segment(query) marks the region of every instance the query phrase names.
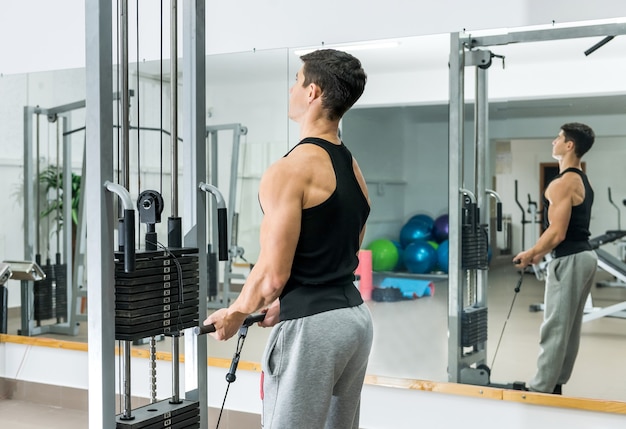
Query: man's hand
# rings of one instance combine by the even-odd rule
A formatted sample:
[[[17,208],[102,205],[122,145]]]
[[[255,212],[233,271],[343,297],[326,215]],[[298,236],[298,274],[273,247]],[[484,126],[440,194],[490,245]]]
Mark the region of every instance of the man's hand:
[[[258,323],[259,326],[264,327],[272,327],[277,324],[280,320],[280,301],[277,299],[268,309],[264,310],[265,314],[264,320]]]
[[[513,259],[513,262],[516,268],[522,269],[530,265],[535,265],[540,263],[543,259],[543,255],[535,255],[532,250],[529,250],[518,253]]]
[[[245,320],[246,314],[231,313],[228,309],[220,309],[209,315],[203,323],[205,325],[213,324],[215,327],[215,332],[208,334],[218,340],[227,340],[235,335]]]

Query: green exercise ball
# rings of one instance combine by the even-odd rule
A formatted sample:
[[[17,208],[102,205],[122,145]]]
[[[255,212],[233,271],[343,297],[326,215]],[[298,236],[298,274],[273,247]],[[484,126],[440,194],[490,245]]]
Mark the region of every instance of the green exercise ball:
[[[396,266],[399,259],[399,253],[397,247],[391,240],[385,239],[378,239],[371,242],[366,248],[372,252],[372,271],[392,271]]]

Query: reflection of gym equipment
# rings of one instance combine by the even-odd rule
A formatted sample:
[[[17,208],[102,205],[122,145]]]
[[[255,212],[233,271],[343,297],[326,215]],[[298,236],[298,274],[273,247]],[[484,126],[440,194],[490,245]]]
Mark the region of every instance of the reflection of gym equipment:
[[[493,58],[498,56],[487,50],[476,50],[468,43],[462,43],[452,35],[452,43],[458,42],[458,56],[452,54],[450,58],[450,114],[449,217],[449,308],[448,375],[450,381],[481,385],[496,385],[490,381],[490,370],[487,364],[487,292],[488,250],[490,211],[487,195],[497,200],[497,230],[502,231],[502,211],[500,197],[485,186],[492,177],[491,166],[488,161],[491,153],[488,136],[487,81],[487,71]],[[464,149],[463,131],[465,118],[463,95],[464,71],[466,67],[474,67],[476,74],[475,86],[474,123],[475,136],[471,150]],[[471,179],[463,175],[466,170],[474,173]],[[466,157],[465,153],[472,153],[472,157]]]
[[[0,309],[1,313],[0,324],[0,334],[7,334],[8,296],[8,290],[5,284],[10,279],[16,280],[38,282],[45,279],[46,274],[36,262],[18,261],[5,261],[0,264]]]
[[[608,269],[604,270],[610,273],[616,277],[616,281],[608,281],[598,282],[596,285],[599,287],[626,287],[626,284],[622,278],[618,275],[617,276],[611,271]],[[622,241],[617,242],[619,259],[614,258],[610,255],[613,260],[612,266],[617,267],[619,263],[626,261],[626,242]],[[617,213],[617,231],[612,231],[615,233],[621,231],[621,213],[620,209],[613,201],[612,196],[611,189],[609,186],[608,191],[608,200],[611,205],[616,209]],[[626,205],[626,200],[624,200],[624,204]],[[613,267],[612,270],[616,270]],[[600,261],[599,264],[600,267]]]
[[[233,132],[229,187],[229,206],[232,214],[228,227],[227,239],[228,257],[224,265],[222,289],[221,295],[218,290],[219,286],[217,256],[210,244],[208,251],[209,255],[208,264],[209,279],[208,308],[219,308],[227,306],[239,294],[231,290],[233,280],[237,279],[242,280],[246,278],[243,274],[233,273],[233,266],[237,258],[243,259],[244,249],[237,244],[238,228],[238,215],[235,210],[237,198],[237,183],[239,167],[239,155],[242,135],[246,136],[248,129],[244,126],[237,123],[231,124],[208,126],[206,128],[208,143],[210,164],[209,168],[210,174],[210,183],[217,185],[218,181],[218,164],[219,147],[218,132],[226,130]],[[218,235],[218,226],[219,214],[217,218],[211,215],[211,243],[222,242]]]
[[[64,221],[62,250],[60,237],[61,229],[57,221],[57,236],[56,263],[52,265],[48,254],[47,264],[41,268],[48,273],[47,279],[37,283],[27,280],[21,281],[21,328],[17,333],[28,336],[51,333],[75,335],[79,332],[75,308],[78,288],[73,264],[72,237],[72,143],[70,135],[75,131],[70,129],[72,112],[85,107],[84,100],[51,108],[25,106],[24,111],[24,223],[25,260],[35,259],[38,265],[41,261],[40,243],[39,172],[39,117],[44,114],[50,123],[57,123],[57,160],[56,175],[57,185],[62,177],[63,201],[57,200],[57,208],[63,206],[62,217]],[[48,324],[40,324],[43,319],[56,319],[56,323]],[[62,139],[63,155],[60,155],[61,135]],[[61,157],[63,159],[62,166],[58,164]],[[61,216],[61,212],[57,212],[57,219]],[[33,128],[37,130],[33,138]],[[60,261],[63,254],[64,262]],[[62,126],[59,134],[60,122]]]
[[[531,200],[530,194],[528,194],[528,207],[525,211],[518,198],[518,181],[515,180],[514,190],[515,194],[515,201],[521,212],[521,249],[527,249],[526,236],[526,225],[531,225],[531,230],[530,243],[533,243],[539,236],[539,228],[540,218],[538,215],[538,209],[537,202]],[[530,219],[526,219],[526,213],[530,214]]]

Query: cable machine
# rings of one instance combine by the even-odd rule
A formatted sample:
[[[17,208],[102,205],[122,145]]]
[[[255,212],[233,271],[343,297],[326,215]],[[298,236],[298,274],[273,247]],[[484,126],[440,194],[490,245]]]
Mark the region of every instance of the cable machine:
[[[457,33],[451,33],[449,80],[450,87],[449,134],[449,220],[450,224],[449,291],[448,319],[449,323],[448,358],[449,381],[480,385],[494,385],[490,380],[490,369],[487,365],[487,270],[482,263],[485,257],[482,237],[476,238],[485,222],[489,208],[485,200],[485,177],[490,178],[491,163],[486,161],[490,152],[487,135],[488,121],[487,71],[494,57],[501,58],[485,48],[492,46],[518,43],[625,34],[626,24],[606,24],[578,27],[525,31],[479,37]],[[470,67],[476,70],[475,90],[475,138],[472,144],[473,151],[466,151],[464,145],[465,105],[465,70]],[[597,44],[584,54],[588,55],[613,37],[605,37],[603,44]],[[515,388],[514,384],[501,386]]]
[[[209,260],[208,264],[209,280],[208,304],[209,308],[220,308],[228,306],[232,299],[235,299],[238,294],[231,291],[232,280],[246,278],[241,274],[233,273],[233,265],[236,258],[243,256],[244,249],[238,245],[238,215],[235,211],[237,196],[237,182],[239,167],[239,157],[241,142],[241,136],[245,136],[248,131],[246,127],[238,123],[230,124],[207,126],[206,130],[207,142],[209,150],[209,163],[210,183],[214,185],[218,184],[218,176],[219,132],[224,130],[233,132],[230,172],[228,206],[232,211],[228,225],[227,236],[223,238],[228,242],[228,257],[224,267],[221,299],[217,299],[219,295],[218,288],[218,272],[217,255],[213,250],[211,245],[208,246]],[[215,243],[223,241],[219,238],[218,218],[211,215],[211,241]]]
[[[64,226],[61,230],[57,222],[57,244],[55,265],[47,264],[47,281],[40,282],[36,285],[30,280],[21,280],[21,324],[20,335],[31,336],[49,333],[72,335],[78,335],[78,325],[76,315],[76,299],[78,295],[78,283],[73,269],[72,232],[72,163],[71,116],[72,112],[85,107],[85,100],[49,108],[42,108],[38,106],[24,106],[24,259],[35,260],[37,264],[41,264],[40,237],[40,224],[41,208],[39,203],[40,177],[39,129],[40,117],[45,117],[49,123],[57,126],[57,151],[56,182],[63,189],[62,203],[57,199],[57,209],[63,207],[62,216],[64,220]],[[40,324],[42,318],[56,318],[58,322],[50,324]],[[45,309],[41,309],[40,300],[47,304]],[[62,156],[60,153],[62,135]],[[63,231],[62,242],[59,235]]]
[[[206,178],[205,119],[205,8],[202,0],[185,0],[183,11],[183,54],[184,160],[183,181],[185,190],[182,217],[178,214],[178,167],[177,0],[171,0],[171,154],[172,170],[171,215],[168,219],[168,246],[158,245],[153,226],[158,222],[164,203],[154,190],[143,190],[135,206],[128,191],[129,162],[128,149],[128,103],[124,96],[120,106],[121,116],[120,184],[113,180],[113,110],[111,106],[112,70],[112,6],[109,0],[88,0],[86,4],[87,82],[87,195],[89,205],[88,278],[91,299],[88,303],[89,339],[89,427],[207,427],[207,397],[206,338],[184,334],[206,317],[206,290],[207,260],[198,250],[206,248],[206,189],[201,189]],[[130,340],[158,334],[167,334],[172,340],[172,396],[159,401],[153,396],[151,405],[133,410],[130,398]],[[120,69],[121,95],[127,95],[127,42],[128,8],[125,0],[119,0]],[[120,386],[122,402],[119,415],[115,415],[115,343],[120,340]],[[139,211],[139,221],[146,224],[146,249],[135,250],[134,216]],[[182,337],[185,341],[184,393],[180,393],[181,385],[179,341]],[[114,227],[120,219],[118,231],[118,249],[114,249]],[[114,196],[123,209],[114,210]],[[156,291],[158,297],[147,296]]]

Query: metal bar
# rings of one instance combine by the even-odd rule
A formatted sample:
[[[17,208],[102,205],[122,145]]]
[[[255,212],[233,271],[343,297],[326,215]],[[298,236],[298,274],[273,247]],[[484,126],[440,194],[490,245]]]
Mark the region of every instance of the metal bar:
[[[43,114],[49,117],[52,117],[75,110],[86,107],[85,100],[81,100],[79,101],[73,102],[66,104],[49,108],[43,108],[37,107],[33,108],[33,113],[38,113]]]
[[[626,34],[626,23],[617,23],[615,24],[608,24],[547,29],[543,30],[532,30],[516,32],[512,32],[500,35],[479,36],[473,37],[471,35],[462,38],[462,43],[468,43],[472,47],[483,47],[516,43],[549,41],[590,37],[601,37],[609,35],[617,36],[618,35]]]
[[[29,261],[33,261],[35,246],[34,227],[36,220],[36,215],[33,203],[34,199],[33,145],[33,117],[35,109],[31,107],[24,107],[24,190],[24,260]],[[30,317],[33,307],[34,285],[32,281],[28,281],[22,280],[21,283],[20,295],[21,293],[21,330],[18,334],[27,336],[31,335],[31,328]]]
[[[459,381],[460,361],[461,356],[460,343],[460,313],[462,306],[462,288],[463,280],[460,268],[460,239],[461,209],[459,191],[462,179],[462,150],[464,107],[464,58],[463,46],[459,37],[459,33],[452,33],[450,41],[449,78],[450,101],[449,106],[449,164],[448,168],[449,176],[448,180],[449,242],[449,258],[448,321],[449,328],[448,347],[448,373],[449,381],[454,382]]]
[[[128,189],[130,185],[130,159],[129,136],[130,103],[129,90],[129,79],[128,66],[129,62],[128,43],[128,4],[127,0],[119,0],[119,28],[120,38],[118,47],[120,55],[120,62],[118,65],[118,71],[120,75],[121,89],[121,106],[119,107],[121,118],[121,147],[120,151],[121,167],[121,185]]]
[[[63,245],[64,261],[66,268],[66,293],[67,333],[71,335],[78,335],[78,325],[76,324],[75,307],[76,289],[74,287],[73,273],[74,259],[72,244],[73,239],[72,196],[72,186],[73,182],[72,171],[72,144],[71,139],[65,132],[71,128],[71,119],[69,114],[58,116],[58,120],[62,120],[63,140],[63,187],[64,191],[63,196],[64,217],[65,221],[64,228],[64,243]]]
[[[172,396],[170,400],[171,403],[176,404],[180,403],[180,346],[180,342],[179,344],[180,336],[176,335],[171,336],[172,358]]]
[[[177,22],[178,18],[177,7],[177,0],[171,0],[170,35],[170,71],[171,79],[170,90],[171,98],[170,115],[171,125],[170,129],[171,135],[171,217],[174,218],[178,217],[178,147],[177,143],[178,131],[178,52]]]
[[[120,362],[121,367],[120,370],[122,374],[122,380],[123,386],[121,386],[122,392],[122,400],[123,400],[121,413],[123,419],[127,420],[132,418],[132,408],[131,399],[132,395],[131,386],[131,341],[126,340],[121,342],[121,352],[122,358]]]
[[[109,322],[115,318],[114,299],[114,279],[113,248],[114,220],[112,195],[104,190],[103,183],[113,180],[113,147],[112,64],[112,6],[110,0],[85,0],[86,57],[86,147],[90,148],[86,155],[86,191],[87,221],[90,238],[87,243],[88,267],[88,281],[91,299],[88,300],[88,316],[89,428],[111,428],[115,426],[115,367],[115,344],[114,325]]]
[[[475,105],[476,147],[476,191],[477,205],[480,211],[479,216],[479,224],[484,225],[488,225],[490,220],[490,215],[489,204],[490,200],[486,193],[486,189],[492,185],[486,182],[491,178],[487,175],[490,163],[488,160],[489,154],[487,151],[488,139],[488,123],[489,119],[488,110],[488,69],[480,67],[475,67],[476,71]],[[482,306],[487,306],[487,270],[477,270],[476,281],[476,303]]]
[[[204,0],[183,0],[183,92],[182,96],[184,117],[183,130],[185,143],[183,152],[184,160],[183,179],[185,187],[188,191],[184,194],[184,208],[183,229],[185,246],[199,248],[199,320],[203,321],[207,314],[207,256],[205,250],[207,246],[207,220],[206,193],[198,189],[198,184],[206,180],[206,98],[206,67],[205,26],[206,16]],[[185,371],[185,399],[198,401],[200,406],[200,428],[208,427],[207,349],[207,337],[192,335],[188,332],[184,337]]]

